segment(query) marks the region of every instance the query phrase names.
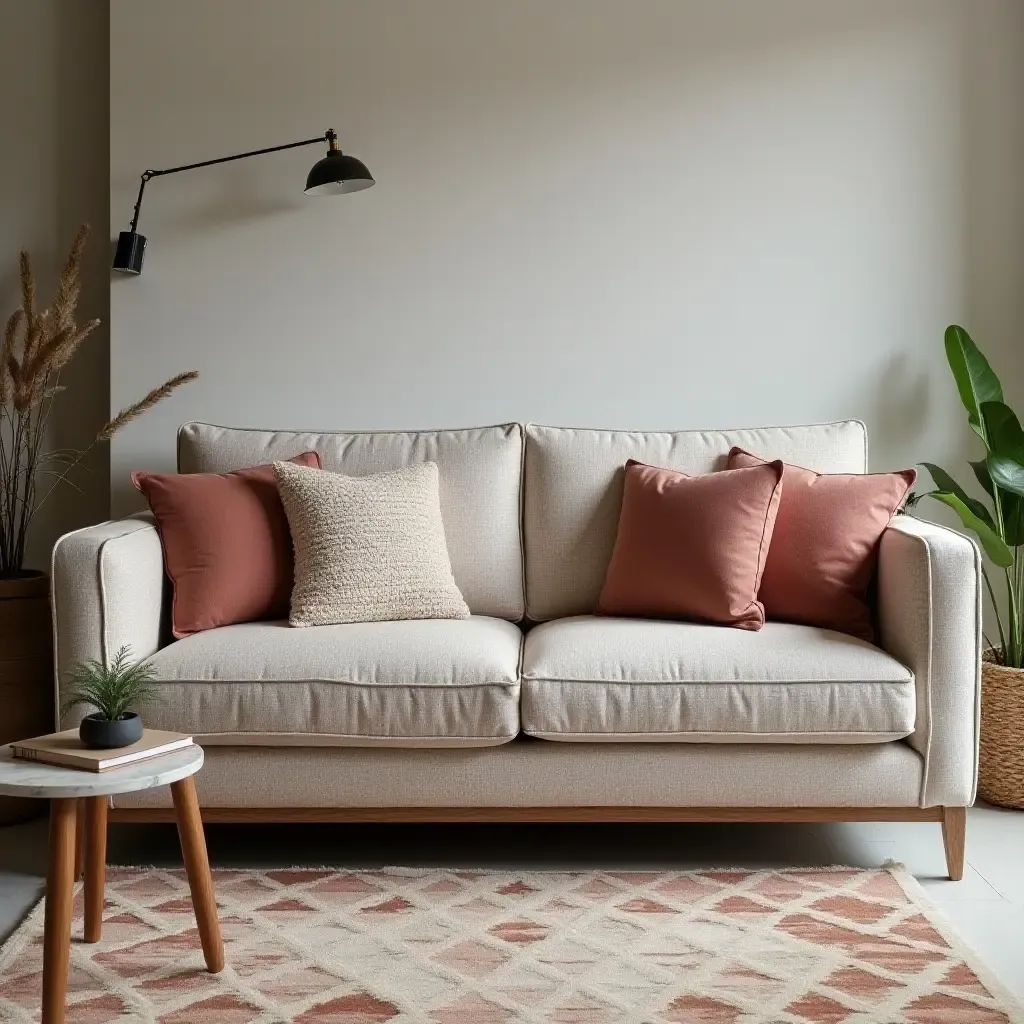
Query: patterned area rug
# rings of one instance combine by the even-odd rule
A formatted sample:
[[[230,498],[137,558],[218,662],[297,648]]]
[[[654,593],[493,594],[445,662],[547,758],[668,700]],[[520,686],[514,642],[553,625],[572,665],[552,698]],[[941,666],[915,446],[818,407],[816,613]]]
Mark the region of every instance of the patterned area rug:
[[[1024,1021],[1011,996],[975,961],[903,870],[834,869],[513,873],[476,870],[223,870],[214,872],[225,938],[227,967],[219,977],[205,973],[183,872],[152,869],[110,869],[103,940],[95,945],[73,942],[68,1017],[70,1024],[134,1021],[167,1024],[507,1024],[663,1024],[1001,1024]],[[42,963],[40,906],[0,952],[0,1021],[38,1021]],[[74,932],[81,935],[80,906]]]

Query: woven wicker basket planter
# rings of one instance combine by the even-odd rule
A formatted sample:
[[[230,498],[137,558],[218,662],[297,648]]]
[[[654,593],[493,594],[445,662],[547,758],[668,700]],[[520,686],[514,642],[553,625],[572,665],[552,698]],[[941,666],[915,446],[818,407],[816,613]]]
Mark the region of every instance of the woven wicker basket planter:
[[[987,653],[982,665],[979,794],[984,800],[1001,806],[1024,809],[1024,669],[1008,668],[996,663]]]

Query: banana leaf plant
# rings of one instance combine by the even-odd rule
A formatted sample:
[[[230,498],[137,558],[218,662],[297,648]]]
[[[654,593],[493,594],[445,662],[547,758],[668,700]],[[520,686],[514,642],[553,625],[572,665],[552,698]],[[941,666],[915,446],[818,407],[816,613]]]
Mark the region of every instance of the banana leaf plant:
[[[923,463],[936,486],[933,490],[909,496],[908,508],[929,497],[955,510],[965,528],[974,533],[995,569],[1003,574],[1007,597],[1005,610],[998,605],[989,568],[983,565],[984,577],[998,630],[999,645],[992,644],[996,658],[1005,666],[1024,668],[1024,490],[1024,431],[1013,410],[1005,403],[1001,383],[983,354],[964,329],[955,325],[947,328],[944,339],[946,355],[971,428],[984,446],[985,457],[968,463],[976,479],[988,497],[987,503],[972,496],[938,465]]]

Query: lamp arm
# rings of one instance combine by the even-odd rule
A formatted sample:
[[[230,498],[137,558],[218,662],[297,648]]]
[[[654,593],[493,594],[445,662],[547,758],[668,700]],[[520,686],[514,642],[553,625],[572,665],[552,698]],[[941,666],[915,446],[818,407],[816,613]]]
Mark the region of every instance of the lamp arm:
[[[148,169],[141,176],[141,180],[130,229],[132,233],[136,232],[144,190],[147,183],[151,178],[238,160],[269,153],[321,143],[327,141],[332,148],[336,148],[336,132],[329,130],[322,135],[314,138],[276,146],[263,148],[233,155],[178,166],[159,170]]]

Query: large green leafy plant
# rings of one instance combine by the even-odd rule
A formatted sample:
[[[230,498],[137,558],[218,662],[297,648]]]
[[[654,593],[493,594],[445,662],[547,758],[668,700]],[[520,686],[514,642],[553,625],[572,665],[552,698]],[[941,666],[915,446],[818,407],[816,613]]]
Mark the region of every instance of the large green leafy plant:
[[[989,363],[964,329],[954,325],[945,331],[945,351],[959,394],[968,414],[968,423],[985,447],[985,457],[969,464],[978,482],[988,496],[988,503],[971,496],[945,470],[931,463],[921,463],[931,475],[936,489],[910,497],[909,506],[928,496],[955,510],[964,526],[975,534],[991,562],[1004,575],[1007,599],[1004,610],[997,601],[989,569],[983,566],[984,578],[993,607],[999,640],[994,655],[1005,665],[1018,668],[1024,667],[1024,508],[1024,431],[1013,410],[1004,402],[1002,385]]]

